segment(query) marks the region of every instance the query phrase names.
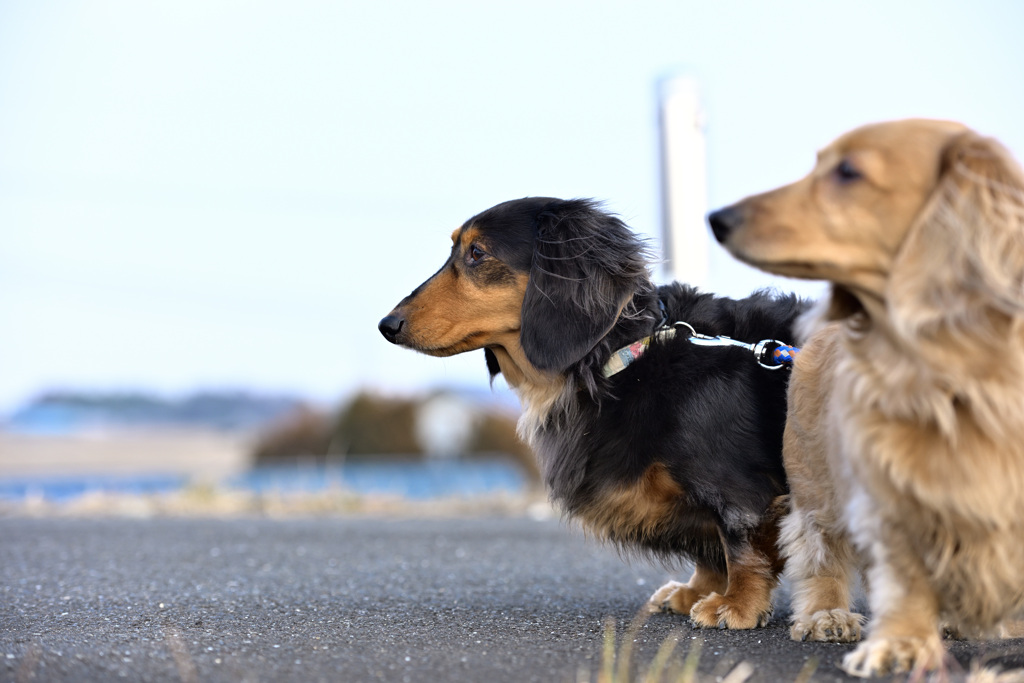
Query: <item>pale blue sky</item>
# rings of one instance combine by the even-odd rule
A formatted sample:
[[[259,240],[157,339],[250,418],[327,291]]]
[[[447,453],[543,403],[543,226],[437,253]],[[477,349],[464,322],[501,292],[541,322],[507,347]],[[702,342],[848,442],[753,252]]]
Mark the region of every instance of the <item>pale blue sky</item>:
[[[954,118],[1001,139],[1020,156],[1024,153],[1024,2],[956,2],[685,2],[335,2],[3,0],[0,4],[0,413],[45,387],[140,388],[168,392],[222,386],[299,392],[328,402],[364,385],[406,392],[440,383],[487,386],[481,354],[438,360],[396,349],[379,337],[375,323],[446,258],[451,230],[474,213],[505,199],[537,194],[600,197],[639,231],[657,237],[660,217],[655,93],[659,77],[684,72],[700,78],[707,118],[710,207],[795,179],[811,167],[815,150],[846,129],[873,120],[911,116]],[[715,250],[710,288],[735,296],[777,281],[739,266]]]

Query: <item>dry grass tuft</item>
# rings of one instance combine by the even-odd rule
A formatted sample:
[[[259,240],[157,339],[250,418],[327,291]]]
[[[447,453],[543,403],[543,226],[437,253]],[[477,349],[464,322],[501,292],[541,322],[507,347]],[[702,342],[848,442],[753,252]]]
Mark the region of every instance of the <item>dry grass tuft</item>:
[[[649,665],[638,670],[633,660],[633,645],[648,617],[645,611],[635,617],[625,631],[621,639],[617,639],[616,620],[607,616],[604,627],[601,664],[596,676],[584,667],[578,672],[577,683],[745,683],[756,671],[756,666],[745,660],[738,663],[724,676],[700,674],[698,670],[703,644],[703,639],[689,640],[684,638],[682,629],[675,629],[663,640]],[[906,683],[1024,683],[1024,669],[1004,670],[986,667],[975,661],[969,671],[954,672],[945,670],[926,675],[920,672],[911,674],[905,679]],[[819,665],[819,658],[811,657],[794,678],[792,683],[811,683]],[[684,657],[674,656],[681,641],[691,643]]]

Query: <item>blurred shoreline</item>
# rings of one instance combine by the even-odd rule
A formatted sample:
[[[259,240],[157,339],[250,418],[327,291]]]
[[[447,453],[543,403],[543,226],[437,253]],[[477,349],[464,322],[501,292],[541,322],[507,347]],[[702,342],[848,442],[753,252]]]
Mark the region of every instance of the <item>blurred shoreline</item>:
[[[296,465],[291,467],[252,468],[252,434],[195,429],[121,429],[71,435],[41,435],[0,432],[0,516],[59,517],[211,517],[215,518],[329,516],[406,517],[527,516],[543,520],[556,515],[539,487],[509,471],[508,461],[354,462],[339,466]]]
[[[72,476],[95,475],[134,475],[151,474],[182,475],[196,481],[214,481],[244,472],[250,466],[252,437],[246,434],[200,429],[145,429],[99,430],[74,434],[46,435],[0,432],[0,478],[58,474]]]
[[[106,492],[90,492],[67,501],[52,501],[38,496],[17,500],[0,500],[0,517],[90,518],[94,517],[149,518],[212,518],[221,519],[322,517],[413,518],[520,517],[542,520],[559,517],[543,492],[538,490],[516,493],[485,494],[474,496],[456,496],[422,500],[415,500],[399,496],[358,494],[343,490],[314,493],[258,493],[224,489],[219,487],[192,487],[175,492],[156,494],[122,494]]]

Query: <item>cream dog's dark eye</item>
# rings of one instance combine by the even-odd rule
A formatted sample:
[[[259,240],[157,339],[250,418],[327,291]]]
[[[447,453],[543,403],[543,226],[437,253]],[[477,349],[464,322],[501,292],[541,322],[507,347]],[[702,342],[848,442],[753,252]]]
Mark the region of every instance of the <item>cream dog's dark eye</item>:
[[[851,182],[859,179],[863,177],[860,171],[847,159],[844,159],[839,162],[834,171],[837,178],[842,182]]]

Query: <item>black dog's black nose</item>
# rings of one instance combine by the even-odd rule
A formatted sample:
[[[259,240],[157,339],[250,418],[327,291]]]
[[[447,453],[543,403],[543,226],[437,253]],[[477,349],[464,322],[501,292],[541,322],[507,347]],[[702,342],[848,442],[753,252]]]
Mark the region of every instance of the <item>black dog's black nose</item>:
[[[383,318],[378,325],[378,329],[387,340],[392,343],[397,343],[397,336],[403,327],[405,320],[399,316],[391,314]]]
[[[723,243],[727,240],[731,232],[738,228],[742,222],[742,214],[740,210],[734,206],[730,206],[710,213],[707,218],[713,233],[718,242]]]

